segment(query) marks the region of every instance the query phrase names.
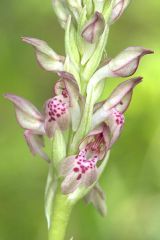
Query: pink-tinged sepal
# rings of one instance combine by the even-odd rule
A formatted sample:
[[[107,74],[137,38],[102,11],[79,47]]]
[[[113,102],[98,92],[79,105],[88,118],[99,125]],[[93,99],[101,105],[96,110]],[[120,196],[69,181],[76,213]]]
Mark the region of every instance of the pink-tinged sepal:
[[[85,197],[85,200],[87,204],[92,203],[93,205],[98,211],[102,216],[106,216],[107,210],[106,206],[106,202],[105,195],[103,191],[99,185],[98,182],[92,189]]]
[[[85,40],[87,42],[92,44],[96,42],[99,38],[103,32],[105,26],[105,22],[102,14],[98,12],[95,12],[95,13],[91,20],[90,19],[84,27],[82,31],[81,35]]]
[[[46,133],[50,138],[53,137],[54,134],[57,127],[59,127],[62,131],[66,130],[69,126],[70,119],[69,108],[69,101],[68,97],[66,98],[63,97],[63,95],[60,95],[48,100],[45,105],[45,129]]]
[[[32,103],[25,99],[21,97],[11,94],[4,94],[5,98],[9,100],[14,104],[16,113],[17,120],[21,127],[25,129],[29,129],[34,130],[41,133],[44,132],[43,125],[44,121],[44,117],[42,115]]]
[[[51,49],[45,41],[34,38],[28,37],[22,37],[22,41],[23,41],[31,45],[35,48],[36,52],[36,54],[37,60],[41,67],[48,71],[52,71],[56,72],[63,71],[64,69],[64,62],[65,58],[64,57],[59,55]]]
[[[24,135],[25,138],[29,148],[32,154],[34,155],[38,154],[38,155],[49,163],[50,163],[49,157],[47,155],[42,149],[44,146],[43,136],[41,135],[37,135],[37,133],[31,130],[25,130]]]
[[[106,111],[114,107],[118,108],[120,112],[125,112],[127,109],[131,100],[132,95],[133,91],[133,90],[136,86],[138,84],[142,82],[142,77],[135,77],[137,78],[132,78],[121,83],[115,88],[108,99],[104,102],[103,107],[105,110]]]
[[[143,47],[129,47],[124,50],[116,57],[109,62],[106,66],[108,70],[108,77],[127,77],[133,75],[136,71],[138,67],[140,60],[144,55],[153,53],[154,52],[148,49],[144,49]]]
[[[114,3],[112,10],[111,16],[109,22],[110,20],[110,24],[112,24],[120,18],[124,11],[127,7],[129,4],[131,0],[115,0]]]

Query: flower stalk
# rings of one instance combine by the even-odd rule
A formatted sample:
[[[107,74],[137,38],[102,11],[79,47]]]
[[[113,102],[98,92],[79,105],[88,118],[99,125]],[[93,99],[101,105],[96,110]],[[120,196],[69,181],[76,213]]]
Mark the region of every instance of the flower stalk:
[[[64,240],[66,234],[66,230],[72,209],[77,202],[84,197],[87,203],[92,203],[103,217],[106,213],[106,209],[105,194],[99,184],[99,180],[108,162],[110,150],[120,136],[125,122],[124,115],[130,104],[132,97],[134,88],[142,81],[142,77],[136,77],[123,81],[113,90],[111,94],[100,101],[105,83],[110,78],[120,77],[119,78],[129,77],[135,73],[139,65],[141,59],[144,55],[153,53],[152,51],[138,46],[129,47],[124,50],[115,57],[111,58],[107,57],[105,51],[111,26],[120,18],[129,4],[131,0],[113,0],[109,1],[101,0],[53,0],[53,8],[62,28],[65,28],[65,56],[62,56],[57,53],[44,41],[29,37],[23,37],[22,41],[34,47],[38,62],[44,70],[56,73],[59,78],[54,84],[53,95],[45,102],[43,111],[41,112],[31,103],[27,100],[21,97],[11,94],[5,94],[5,98],[12,102],[15,108],[17,120],[19,124],[24,130],[24,137],[32,154],[37,154],[48,162],[49,170],[45,194],[45,212],[48,225],[49,236],[49,240]],[[51,157],[44,149],[46,137],[51,141]]]
[[[53,212],[51,216],[51,224],[49,230],[49,238],[47,239],[52,240],[56,239],[59,240],[64,240],[69,220],[73,206],[72,202],[68,200],[67,196],[63,194],[62,194],[60,186],[59,186],[55,195],[55,198],[53,204]]]

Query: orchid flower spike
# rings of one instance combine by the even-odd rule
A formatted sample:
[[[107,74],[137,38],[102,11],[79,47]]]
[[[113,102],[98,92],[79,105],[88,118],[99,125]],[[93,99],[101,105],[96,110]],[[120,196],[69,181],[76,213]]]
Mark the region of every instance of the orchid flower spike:
[[[106,214],[105,194],[98,183],[101,175],[105,169],[111,149],[119,138],[122,132],[125,121],[124,115],[130,104],[135,87],[142,81],[142,77],[134,77],[128,80],[123,81],[123,77],[129,77],[135,73],[143,56],[153,53],[153,51],[139,46],[134,46],[128,47],[119,53],[116,57],[110,58],[106,52],[106,48],[110,30],[113,24],[121,17],[131,1],[132,0],[113,0],[109,1],[101,0],[52,0],[54,11],[61,25],[65,30],[65,37],[64,41],[65,49],[65,56],[62,56],[57,53],[44,41],[39,39],[28,37],[23,37],[22,41],[34,47],[37,60],[41,67],[47,71],[56,73],[59,78],[54,84],[53,96],[44,103],[44,111],[41,113],[34,105],[24,98],[11,94],[5,94],[5,98],[14,104],[17,120],[19,124],[24,130],[24,136],[27,143],[32,154],[37,154],[49,162],[49,171],[45,199],[45,209],[49,231],[49,239],[64,239],[65,231],[61,231],[56,221],[59,216],[64,220],[59,222],[65,222],[65,227],[72,206],[79,200],[85,197],[86,201],[92,203],[103,216]],[[104,85],[108,78],[114,78],[109,81],[114,81],[115,78],[121,78],[121,82],[104,101],[98,102],[102,96]],[[49,158],[44,149],[44,137],[50,141],[51,145],[51,155]],[[56,225],[56,231],[53,230]]]

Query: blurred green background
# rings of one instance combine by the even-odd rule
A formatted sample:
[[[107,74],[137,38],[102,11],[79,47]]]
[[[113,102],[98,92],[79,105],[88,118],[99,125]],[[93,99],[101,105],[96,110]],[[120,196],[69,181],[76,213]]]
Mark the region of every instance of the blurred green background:
[[[126,115],[126,124],[121,138],[113,148],[108,166],[101,180],[101,184],[105,190],[107,199],[108,213],[107,218],[101,218],[91,205],[87,206],[82,202],[75,207],[70,224],[69,231],[77,240],[154,240],[160,240],[160,1],[134,0],[121,19],[112,26],[107,50],[110,56],[114,56],[123,49],[132,45],[141,45],[155,51],[154,55],[144,57],[136,74],[144,77],[143,83],[136,88],[132,103]],[[54,15],[50,0],[45,1],[35,0],[10,0],[0,0],[0,7],[0,124],[0,240],[47,240],[47,227],[44,217],[44,190],[47,173],[47,165],[38,157],[32,157],[23,139],[23,130],[17,125],[12,105],[2,98],[2,93],[11,92],[29,99],[37,106],[41,108],[45,100],[51,96],[53,83],[56,78],[54,74],[43,71],[36,63],[32,48],[22,43],[20,37],[24,35],[44,39],[59,53],[64,54],[63,39],[64,35]],[[108,87],[104,95],[107,95],[108,90],[120,81],[112,79],[108,81]]]

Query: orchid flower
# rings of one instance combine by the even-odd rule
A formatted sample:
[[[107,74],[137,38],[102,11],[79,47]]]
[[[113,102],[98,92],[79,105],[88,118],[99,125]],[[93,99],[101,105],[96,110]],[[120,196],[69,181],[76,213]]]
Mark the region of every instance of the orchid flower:
[[[95,0],[91,1],[85,0],[52,0],[53,8],[61,26],[65,31],[65,57],[55,52],[45,41],[36,38],[28,37],[23,37],[22,41],[29,44],[34,47],[37,60],[40,66],[47,71],[55,73],[61,78],[54,83],[54,96],[47,100],[44,105],[44,110],[42,113],[27,100],[12,94],[7,94],[4,96],[14,104],[18,123],[24,130],[24,136],[32,154],[37,154],[49,162],[49,171],[45,194],[45,210],[49,232],[49,240],[64,240],[66,228],[72,207],[80,199],[85,198],[88,203],[91,202],[104,217],[106,213],[105,194],[99,184],[99,180],[107,164],[109,157],[109,153],[122,132],[125,120],[124,115],[130,104],[135,86],[141,82],[142,77],[135,77],[121,82],[106,99],[100,101],[104,87],[104,84],[108,81],[114,81],[114,78],[122,78],[132,76],[136,71],[143,56],[154,52],[141,46],[134,46],[128,47],[123,50],[115,57],[106,56],[106,47],[111,26],[123,15],[131,0]],[[43,150],[44,144],[43,137],[50,139],[51,145],[51,156],[50,159]]]
[[[92,123],[92,127],[94,127],[104,121],[106,121],[107,118],[111,119],[117,116],[119,116],[119,119],[118,117],[114,119],[118,122],[117,123],[121,122],[123,117],[122,115],[127,109],[131,101],[132,96],[134,87],[142,81],[142,78],[140,77],[136,77],[138,78],[133,78],[129,80],[123,82],[116,87],[108,98],[108,99],[102,102],[95,105],[95,110],[93,116]]]
[[[49,161],[49,159],[47,155],[42,151],[42,147],[44,146],[42,136],[45,135],[44,122],[44,117],[38,110],[34,105],[27,100],[21,97],[11,94],[5,94],[5,98],[9,100],[14,104],[16,113],[16,117],[19,124],[24,130],[25,128],[24,135],[24,136],[29,147],[29,148],[33,155],[38,154],[43,158],[48,161]]]
[[[102,125],[95,129],[91,132],[88,135],[82,142],[79,147],[79,151],[77,155],[70,156],[68,157],[62,162],[61,173],[62,176],[66,176],[62,184],[62,189],[63,193],[67,194],[77,190],[75,189],[81,185],[87,188],[95,182],[97,178],[98,172],[98,170],[96,166],[98,161],[102,160],[107,150],[109,145],[108,134],[108,130],[107,126],[102,124]]]
[[[78,100],[78,91],[76,91],[77,87],[74,81],[68,83],[68,78],[61,78],[55,85],[55,92],[56,96],[46,101],[45,106],[45,111],[43,114],[39,112],[37,108],[31,103],[27,100],[21,97],[11,94],[5,94],[5,98],[9,100],[14,104],[16,113],[17,120],[20,126],[25,129],[24,136],[29,147],[33,155],[38,154],[45,160],[49,161],[48,156],[42,151],[42,147],[44,147],[43,136],[47,135],[50,138],[52,138],[57,128],[60,128],[62,131],[67,129],[70,123],[70,118],[71,112],[70,110],[72,105],[77,105],[73,109],[78,108],[78,114],[80,114],[79,104],[73,104],[76,99]],[[73,125],[75,127],[75,121]]]

